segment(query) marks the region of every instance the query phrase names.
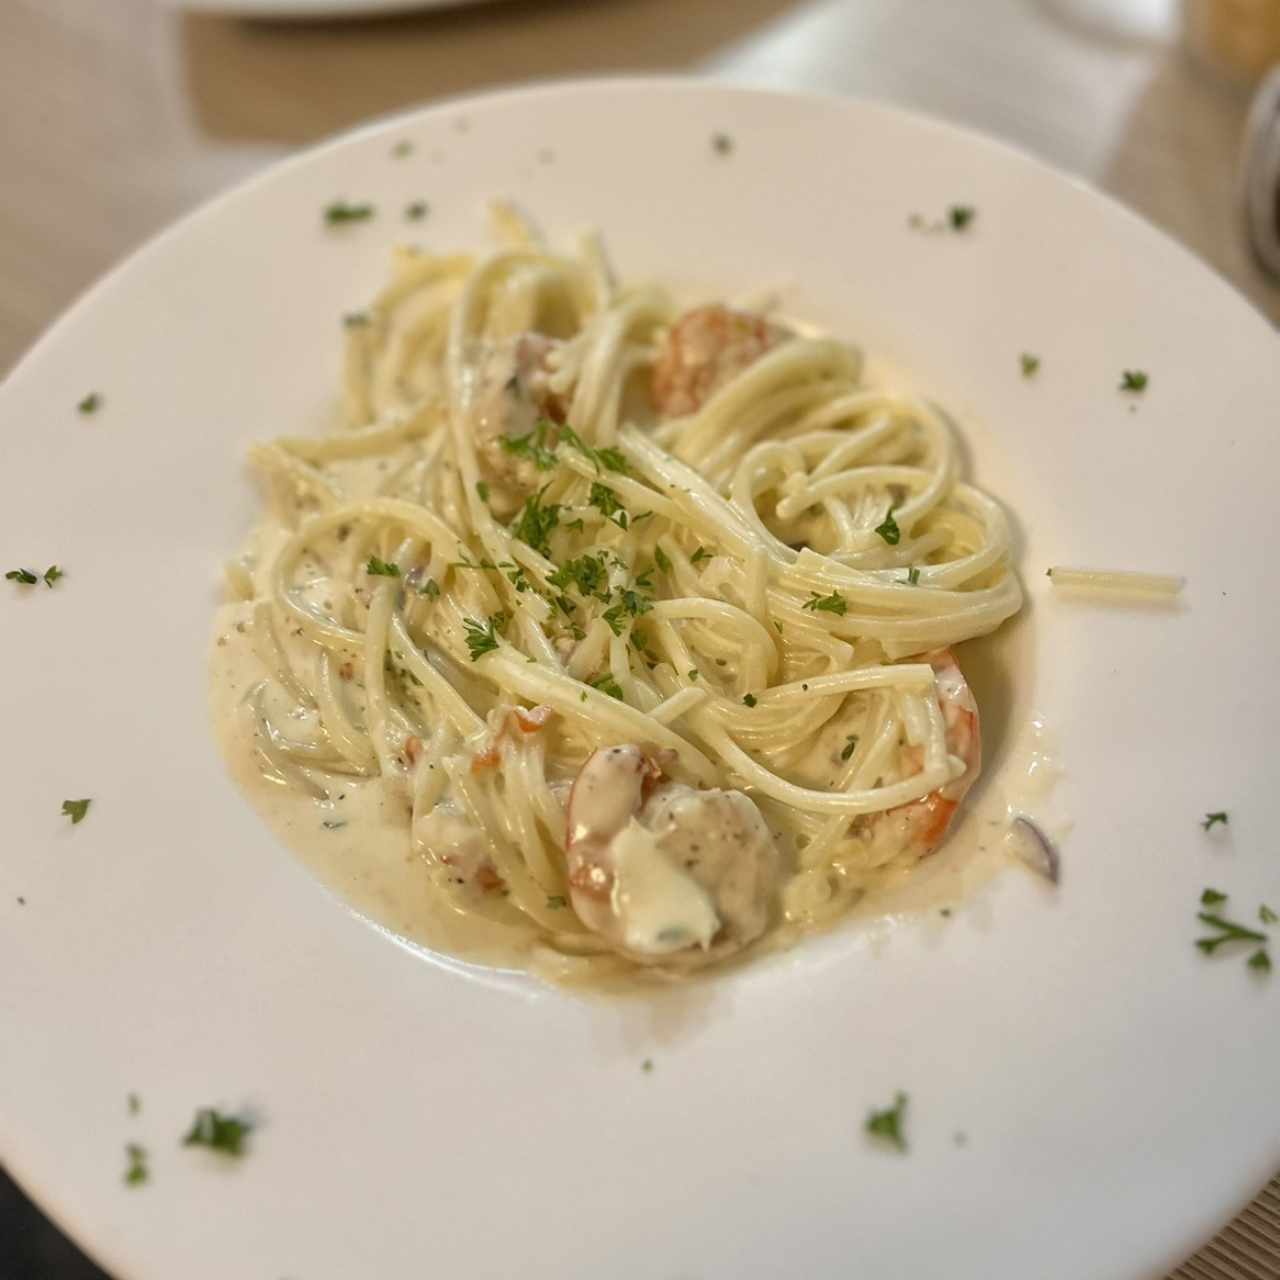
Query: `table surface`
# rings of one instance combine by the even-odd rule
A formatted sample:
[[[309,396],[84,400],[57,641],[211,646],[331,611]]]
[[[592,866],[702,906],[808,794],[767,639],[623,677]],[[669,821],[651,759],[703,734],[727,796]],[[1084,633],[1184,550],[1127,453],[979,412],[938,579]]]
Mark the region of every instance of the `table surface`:
[[[750,83],[843,92],[903,104],[998,136],[1102,188],[1186,244],[1280,324],[1280,288],[1255,266],[1239,233],[1235,171],[1248,95],[1199,70],[1180,48],[1173,0],[657,0],[517,0],[361,22],[267,23],[180,12],[147,0],[3,0],[0,19],[0,170],[6,177],[0,219],[0,370],[8,370],[48,324],[92,281],[152,234],[209,196],[286,154],[364,120],[458,93],[529,79],[624,72],[685,70]],[[1278,1177],[1236,1221],[1177,1272],[1179,1280],[1267,1280],[1280,1277],[1280,1183]],[[0,1273],[42,1280],[88,1280],[102,1276],[44,1222],[0,1174]]]

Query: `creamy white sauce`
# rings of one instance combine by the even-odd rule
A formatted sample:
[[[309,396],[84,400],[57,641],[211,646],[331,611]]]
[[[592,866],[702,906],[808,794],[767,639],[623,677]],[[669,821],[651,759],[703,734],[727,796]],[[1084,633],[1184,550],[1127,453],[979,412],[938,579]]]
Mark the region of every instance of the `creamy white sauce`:
[[[1039,861],[1026,846],[1030,836],[1013,821],[1020,816],[1028,817],[1060,851],[1074,824],[1058,811],[1054,803],[1054,790],[1064,771],[1056,738],[1040,716],[1033,716],[1024,733],[1017,765],[1003,777],[1002,795],[1007,826],[1002,838],[1005,853],[1014,860],[1033,866]]]
[[[1073,823],[1056,809],[1055,786],[1065,772],[1054,736],[1041,717],[1034,714],[1015,734],[1011,742],[989,766],[991,773],[968,797],[940,851],[908,870],[894,872],[878,890],[869,894],[848,913],[850,918],[865,922],[881,919],[889,923],[932,915],[970,903],[979,911],[980,891],[999,873],[1012,869],[1023,875],[1029,874],[1018,841],[1025,838],[1012,831],[1012,818],[1019,813],[1030,817],[1062,849]]]
[[[514,944],[509,932],[475,915],[464,915],[452,907],[447,896],[435,891],[426,861],[412,852],[407,800],[379,778],[335,778],[326,795],[314,796],[266,777],[255,744],[255,726],[246,695],[265,674],[250,642],[245,605],[228,605],[219,610],[212,653],[211,710],[215,734],[232,777],[269,828],[324,885],[361,914],[399,936],[430,951],[448,953],[470,962],[503,967],[529,967],[529,949]]]
[[[721,923],[709,893],[691,876],[678,868],[659,850],[657,838],[633,817],[611,843],[614,864],[612,907],[621,924],[624,945],[644,955],[664,955],[690,946],[709,947]]]
[[[530,941],[478,914],[460,912],[433,881],[433,870],[425,858],[414,852],[410,826],[411,813],[406,791],[377,777],[328,776],[312,790],[277,778],[260,754],[256,718],[250,699],[260,682],[272,675],[253,645],[252,603],[234,600],[216,610],[210,668],[210,711],[215,736],[232,777],[271,831],[328,888],[358,912],[403,939],[432,952],[450,954],[469,962],[504,968],[530,968]],[[373,494],[391,471],[416,457],[407,449],[391,455],[326,463],[326,472],[338,477],[345,492],[354,497]],[[253,530],[235,563],[255,585],[259,600],[267,595],[267,570],[290,531],[269,517]],[[296,637],[280,632],[280,643],[297,660],[300,673],[310,671],[310,652]],[[328,606],[318,571],[314,586],[299,591],[301,598],[325,610]],[[305,740],[307,717],[294,715],[289,732]],[[359,674],[351,683],[358,702]]]
[[[545,970],[547,958],[536,944],[477,915],[461,913],[436,888],[426,859],[413,852],[407,798],[379,778],[338,778],[316,797],[266,776],[257,749],[254,716],[246,697],[267,674],[250,640],[249,604],[231,602],[218,610],[211,659],[210,705],[215,733],[231,775],[269,828],[325,886],[362,915],[418,947],[491,967]],[[939,912],[969,900],[999,871],[1024,862],[1010,820],[1025,813],[1061,847],[1073,824],[1055,809],[1052,793],[1064,770],[1052,733],[1038,716],[1026,724],[997,764],[997,772],[965,804],[940,852],[909,869],[887,872],[882,884],[838,918],[887,922]],[[658,851],[654,835],[644,832],[642,841],[624,841],[619,894],[626,895],[627,946],[652,954],[666,949],[657,940],[664,930],[688,930],[687,945],[708,946],[719,920],[711,894]],[[834,768],[856,717],[828,727],[802,767],[816,778]],[[831,895],[802,875],[786,882],[784,903],[815,908]],[[778,926],[764,941],[768,949],[786,948],[815,927],[810,923]],[[252,557],[279,534],[259,532],[247,553]],[[601,809],[612,809],[611,799],[601,796]]]

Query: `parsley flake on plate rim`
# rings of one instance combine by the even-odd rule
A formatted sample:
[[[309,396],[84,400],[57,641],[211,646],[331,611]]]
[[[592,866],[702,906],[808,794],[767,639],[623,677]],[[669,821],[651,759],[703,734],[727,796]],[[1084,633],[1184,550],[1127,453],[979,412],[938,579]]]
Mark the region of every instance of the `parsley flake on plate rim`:
[[[334,226],[366,221],[375,215],[375,207],[368,203],[353,203],[338,198],[325,206],[321,215],[326,225]]]
[[[72,825],[79,824],[85,817],[92,802],[89,798],[74,800],[63,800],[61,808],[62,815],[70,818]]]
[[[202,1146],[229,1157],[239,1157],[245,1154],[244,1143],[254,1126],[248,1119],[223,1114],[217,1108],[205,1107],[197,1110],[190,1129],[181,1141],[183,1146]]]
[[[147,1163],[147,1150],[139,1144],[131,1142],[126,1144],[125,1148],[127,1163],[126,1169],[123,1175],[123,1181],[128,1186],[138,1186],[147,1182],[149,1178],[149,1169]]]
[[[52,588],[57,581],[66,576],[66,572],[58,564],[52,564],[41,575],[24,567],[13,568],[5,573],[5,579],[14,582],[20,586],[33,586],[43,579],[47,588]]]
[[[900,1153],[905,1153],[907,1149],[903,1126],[908,1098],[906,1093],[898,1091],[891,1107],[881,1110],[871,1110],[868,1114],[864,1127],[868,1135],[893,1147]]]

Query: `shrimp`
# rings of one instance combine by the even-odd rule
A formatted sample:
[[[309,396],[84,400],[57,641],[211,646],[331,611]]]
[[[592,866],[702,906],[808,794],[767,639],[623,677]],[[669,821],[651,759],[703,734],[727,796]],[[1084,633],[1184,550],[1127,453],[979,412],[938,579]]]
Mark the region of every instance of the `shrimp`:
[[[493,864],[484,832],[467,817],[450,798],[445,798],[413,821],[412,834],[415,849],[441,870],[450,883],[467,891],[487,892],[504,887],[504,881]],[[489,742],[472,756],[471,771],[478,775],[500,766],[504,745],[512,740],[541,732],[555,714],[551,706],[540,705],[530,708],[516,706],[496,709],[490,713],[489,722],[493,731]],[[416,765],[424,748],[419,738],[406,738],[404,753],[411,765]]]
[[[774,840],[754,803],[740,791],[698,790],[663,778],[660,762],[637,746],[628,744],[599,749],[585,762],[573,786],[568,805],[566,850],[572,903],[582,922],[640,960],[655,960],[694,948],[723,954],[755,940],[767,927],[779,875],[779,859]]]
[[[548,386],[550,357],[563,343],[538,332],[527,332],[490,348],[479,365],[470,415],[481,469],[491,489],[491,504],[498,515],[505,517],[514,513],[525,496],[537,488],[543,479],[533,459],[510,451],[509,442],[534,432],[541,420],[548,419],[556,424],[564,422],[565,404]]]
[[[652,373],[652,393],[655,404],[662,417],[686,416],[699,410],[712,394],[789,335],[787,331],[756,314],[728,309],[722,305],[707,305],[687,312],[672,325]]]
[[[412,835],[415,848],[441,869],[450,883],[465,890],[487,892],[501,887],[503,882],[492,863],[483,833],[462,813],[448,801],[442,801],[413,822]]]
[[[954,816],[981,769],[981,739],[978,707],[953,653],[947,648],[930,653],[926,659],[934,669],[938,704],[943,716],[947,751],[965,762],[965,772],[919,800],[889,810],[873,818],[863,836],[917,860],[935,853],[947,834]],[[903,777],[909,777],[923,769],[923,752],[918,748],[903,749]]]
[[[490,714],[489,721],[492,726],[496,721],[497,727],[488,744],[473,755],[471,765],[472,773],[480,773],[498,766],[502,759],[502,747],[504,742],[515,738],[519,735],[530,735],[540,732],[555,714],[554,709],[546,704],[527,709],[519,706],[513,707],[507,712],[500,711]]]

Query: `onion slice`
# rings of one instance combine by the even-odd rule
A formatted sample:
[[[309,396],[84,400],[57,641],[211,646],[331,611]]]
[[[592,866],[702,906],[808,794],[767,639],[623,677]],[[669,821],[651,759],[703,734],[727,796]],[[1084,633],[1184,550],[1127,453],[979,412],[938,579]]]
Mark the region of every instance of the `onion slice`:
[[[1037,824],[1024,814],[1015,814],[1012,820],[1012,829],[1025,831],[1031,838],[1019,841],[1020,848],[1025,851],[1019,854],[1022,861],[1031,869],[1045,878],[1052,884],[1056,885],[1060,883],[1061,859],[1057,847]]]

